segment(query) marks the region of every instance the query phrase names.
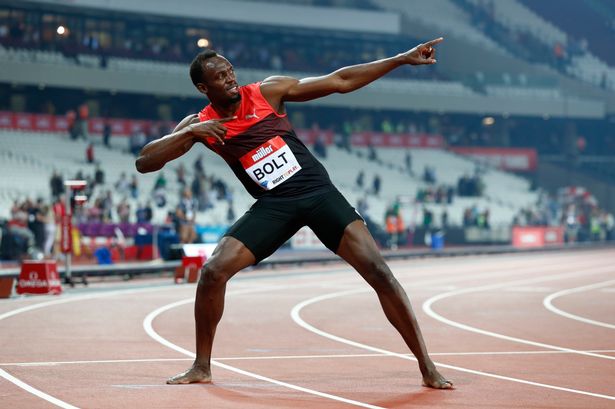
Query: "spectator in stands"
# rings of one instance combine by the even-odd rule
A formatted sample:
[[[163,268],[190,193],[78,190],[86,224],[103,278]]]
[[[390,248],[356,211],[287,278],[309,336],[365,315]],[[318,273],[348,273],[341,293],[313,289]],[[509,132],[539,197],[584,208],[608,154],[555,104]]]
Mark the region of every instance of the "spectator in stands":
[[[25,200],[25,205],[28,216],[27,228],[34,234],[35,243],[34,243],[37,248],[42,250],[44,248],[45,240],[45,220],[42,208],[44,204],[42,198],[38,198],[36,202],[34,202],[29,199]]]
[[[103,207],[102,198],[97,197],[94,202],[87,210],[87,222],[103,222]]]
[[[119,218],[120,223],[128,223],[130,220],[130,205],[126,197],[124,197],[117,206],[116,210]]]
[[[373,194],[376,196],[378,196],[380,192],[381,188],[381,179],[379,175],[380,174],[375,174],[374,177],[372,185],[373,187]]]
[[[368,160],[373,161],[377,161],[377,153],[374,147],[371,143],[368,143]]]
[[[427,165],[425,165],[423,175],[423,180],[427,183],[435,183],[436,181],[435,169],[431,166]]]
[[[138,180],[136,175],[133,174],[131,177],[131,180],[129,184],[129,188],[130,194],[133,199],[137,199],[139,194]]]
[[[146,136],[143,131],[139,129],[134,131],[131,135],[129,141],[129,149],[132,154],[136,156],[140,151],[146,142]]]
[[[89,117],[89,109],[86,103],[79,105],[77,112],[77,115],[75,123],[76,133],[76,138],[81,138],[86,141],[90,140],[89,139],[88,125]]]
[[[385,117],[383,121],[381,122],[380,131],[384,133],[388,133],[389,134],[394,132],[394,130],[392,122],[389,117]]]
[[[152,193],[152,197],[154,201],[154,202],[158,208],[162,208],[166,206],[167,202],[166,195],[166,191],[162,188],[157,188],[159,189],[155,189]]]
[[[179,233],[181,243],[192,243],[196,238],[196,232],[194,223],[196,214],[196,204],[192,197],[192,192],[187,188],[183,190],[181,200],[176,210],[177,229]]]
[[[405,170],[411,175],[413,174],[412,169],[412,158],[411,154],[409,150],[406,151],[404,162],[405,164]]]
[[[149,202],[145,203],[147,204],[139,204],[136,211],[136,217],[137,223],[150,223],[152,219],[153,215],[153,211]]]
[[[66,114],[67,127],[71,140],[76,140],[78,137],[79,133],[78,128],[76,124],[77,116],[76,112],[73,110],[69,110]]]
[[[361,198],[360,197],[357,203],[357,210],[362,216],[367,214],[368,208],[368,204],[366,196]]]
[[[63,193],[64,193],[64,185],[62,176],[59,174],[57,170],[54,170],[50,179],[50,186],[52,197],[54,199],[58,197]]]
[[[325,142],[323,137],[321,136],[323,135],[318,135],[314,143],[314,153],[319,157],[324,159],[327,155]]]
[[[104,124],[103,129],[102,139],[104,147],[110,147],[110,140],[112,132],[111,122],[107,119]]]
[[[122,172],[119,177],[115,184],[116,191],[121,195],[126,196],[130,194],[130,183],[125,172]]]
[[[103,169],[101,168],[100,164],[97,164],[96,167],[94,177],[94,181],[95,185],[99,186],[105,184],[105,173]]]
[[[160,172],[158,175],[156,180],[154,184],[154,190],[162,189],[166,189],[167,182],[165,176],[164,177],[164,172]]]
[[[442,211],[441,216],[441,225],[442,229],[447,229],[449,225],[449,217],[447,209],[446,208]]]
[[[201,154],[200,153],[197,157],[197,158],[194,163],[194,170],[196,174],[204,174],[203,159],[203,155]]]
[[[227,186],[223,179],[215,178],[212,184],[212,187],[216,193],[216,199],[221,200],[227,197]]]
[[[356,184],[359,189],[362,190],[364,186],[364,174],[363,170],[360,170],[357,176],[356,180]]]
[[[94,164],[95,162],[94,149],[94,145],[91,141],[87,146],[86,151],[86,162],[89,164]]]
[[[446,203],[448,204],[452,204],[453,200],[454,193],[454,189],[453,187],[449,185],[446,189]]]
[[[465,208],[463,212],[463,226],[466,227],[472,226],[474,224],[472,214],[472,212],[470,208]]]
[[[559,41],[554,44],[553,49],[553,54],[555,61],[556,66],[560,69],[560,70],[564,68],[567,56],[566,57],[566,53],[565,46]]]
[[[20,248],[22,253],[29,248],[33,247],[35,244],[35,237],[32,231],[28,227],[28,215],[27,206],[25,203],[21,204],[14,202],[11,212],[11,218],[8,223],[8,229],[9,231],[17,241],[17,247]]]
[[[227,223],[231,224],[232,223],[236,220],[236,217],[232,200],[230,200],[226,203],[228,203],[228,206],[226,218]]]
[[[181,162],[176,169],[176,171],[177,183],[182,187],[186,186],[187,182],[186,181],[186,171],[184,166]]]
[[[399,208],[399,204],[397,203],[391,207],[387,210],[385,218],[386,229],[389,236],[389,247],[394,250],[398,248],[402,241],[402,237],[405,230],[403,219]]]
[[[423,207],[423,227],[426,229],[430,229],[433,223],[433,212],[426,207]]]
[[[106,190],[101,202],[102,215],[103,221],[108,222],[112,220],[113,199],[112,192],[111,190]]]
[[[490,229],[491,225],[490,224],[490,213],[489,209],[485,209],[481,214],[480,212],[478,226],[484,229]]]

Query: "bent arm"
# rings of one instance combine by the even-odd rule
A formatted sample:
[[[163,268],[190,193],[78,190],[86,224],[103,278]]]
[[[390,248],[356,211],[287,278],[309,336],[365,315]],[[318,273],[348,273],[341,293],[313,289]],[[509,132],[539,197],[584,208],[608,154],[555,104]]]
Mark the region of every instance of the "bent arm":
[[[190,125],[198,121],[197,113],[186,117],[178,124],[172,133],[149,143],[143,147],[135,163],[138,172],[143,173],[153,172],[159,170],[168,162],[180,157],[192,147],[195,141],[190,131]]]

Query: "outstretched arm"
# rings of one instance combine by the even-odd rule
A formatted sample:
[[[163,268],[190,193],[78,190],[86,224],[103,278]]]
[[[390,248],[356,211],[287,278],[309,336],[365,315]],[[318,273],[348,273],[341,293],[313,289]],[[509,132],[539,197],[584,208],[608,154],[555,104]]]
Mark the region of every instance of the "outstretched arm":
[[[383,76],[392,70],[402,65],[415,65],[436,64],[434,46],[443,41],[441,37],[416,46],[408,51],[395,56],[367,63],[345,67],[323,76],[306,78],[299,80],[294,78],[277,76],[267,78],[261,85],[261,92],[274,108],[280,109],[283,102],[288,101],[296,102],[312,100],[335,93],[348,93],[360,88]]]
[[[213,137],[217,139],[218,143],[224,144],[224,140],[227,130],[222,124],[234,118],[230,118],[216,119],[200,122],[197,114],[192,114],[183,119],[176,127],[172,133],[149,143],[143,147],[135,163],[137,170],[141,173],[146,173],[160,170],[166,163],[179,157],[190,150],[195,142],[202,142],[208,137]]]

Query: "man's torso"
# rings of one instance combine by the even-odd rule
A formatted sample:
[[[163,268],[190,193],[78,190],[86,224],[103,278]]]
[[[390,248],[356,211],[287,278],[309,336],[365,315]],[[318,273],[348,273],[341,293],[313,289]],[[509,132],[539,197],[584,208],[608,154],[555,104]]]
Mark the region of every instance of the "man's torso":
[[[266,198],[271,197],[292,199],[310,196],[332,190],[333,186],[325,169],[298,138],[286,116],[278,114],[263,97],[260,91],[260,82],[240,87],[242,97],[240,107],[236,113],[237,119],[225,123],[224,125],[228,130],[224,145],[218,144],[215,138],[209,137],[205,143],[207,147],[222,157],[228,164],[249,193],[256,198]],[[221,118],[209,104],[197,115],[200,121]]]

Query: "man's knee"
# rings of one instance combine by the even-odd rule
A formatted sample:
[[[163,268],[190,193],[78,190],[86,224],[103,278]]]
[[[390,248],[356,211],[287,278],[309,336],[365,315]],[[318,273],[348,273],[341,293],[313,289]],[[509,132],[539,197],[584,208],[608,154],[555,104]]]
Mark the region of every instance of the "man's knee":
[[[397,281],[388,266],[384,260],[369,261],[366,273],[364,275],[369,284],[378,292],[383,291],[387,292],[396,290]]]
[[[225,285],[232,275],[232,272],[227,271],[220,263],[217,263],[213,260],[206,262],[201,271],[201,274],[199,282],[199,286],[212,287],[217,287]]]

